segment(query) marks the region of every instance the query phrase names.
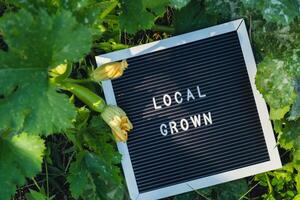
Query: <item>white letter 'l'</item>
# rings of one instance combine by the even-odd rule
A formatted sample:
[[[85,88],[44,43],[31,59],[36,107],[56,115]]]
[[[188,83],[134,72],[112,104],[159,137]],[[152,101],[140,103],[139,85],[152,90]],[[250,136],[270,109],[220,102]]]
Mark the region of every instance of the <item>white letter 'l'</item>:
[[[153,97],[153,101],[154,107],[155,109],[159,109],[163,107],[160,106],[157,106],[156,102],[155,97]]]

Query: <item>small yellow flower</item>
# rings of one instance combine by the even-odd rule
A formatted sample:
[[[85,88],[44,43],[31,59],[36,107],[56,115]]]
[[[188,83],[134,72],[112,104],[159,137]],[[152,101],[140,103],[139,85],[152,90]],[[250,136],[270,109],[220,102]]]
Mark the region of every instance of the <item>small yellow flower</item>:
[[[59,65],[53,69],[52,68],[52,72],[53,72],[60,75],[65,73],[67,69],[67,64],[61,64]]]
[[[112,131],[113,134],[116,140],[120,142],[126,142],[128,138],[128,134],[127,134],[133,127],[132,123],[130,121],[123,110],[117,106],[113,106],[109,105],[105,107],[104,110],[101,115],[104,121],[111,127]]]
[[[90,78],[94,81],[98,82],[104,80],[110,79],[114,79],[118,78],[123,75],[124,70],[128,67],[128,64],[125,59],[121,62],[113,62],[105,64],[97,68],[90,74]]]
[[[52,77],[57,77],[63,75],[67,70],[67,63],[62,63],[64,64],[57,65],[56,67],[49,70],[49,75]]]

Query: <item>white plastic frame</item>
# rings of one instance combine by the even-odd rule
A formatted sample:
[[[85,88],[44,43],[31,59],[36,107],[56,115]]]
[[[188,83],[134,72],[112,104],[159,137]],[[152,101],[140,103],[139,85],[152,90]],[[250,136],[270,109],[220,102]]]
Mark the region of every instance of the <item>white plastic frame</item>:
[[[162,40],[153,42],[146,44],[102,55],[96,56],[97,65],[99,66],[105,63],[116,61],[164,49],[211,37],[233,31],[237,31],[240,43],[247,69],[258,112],[264,135],[270,159],[269,161],[225,172],[191,181],[170,186],[142,193],[139,192],[134,173],[127,145],[126,143],[118,143],[118,150],[123,155],[122,160],[122,165],[131,199],[136,200],[150,200],[163,198],[194,190],[222,183],[264,172],[282,167],[280,157],[276,146],[276,142],[271,124],[267,107],[265,102],[261,95],[256,88],[255,83],[256,65],[248,36],[247,30],[243,19],[233,21],[177,36]],[[104,92],[107,103],[112,105],[116,105],[116,101],[113,88],[110,80],[102,82]]]

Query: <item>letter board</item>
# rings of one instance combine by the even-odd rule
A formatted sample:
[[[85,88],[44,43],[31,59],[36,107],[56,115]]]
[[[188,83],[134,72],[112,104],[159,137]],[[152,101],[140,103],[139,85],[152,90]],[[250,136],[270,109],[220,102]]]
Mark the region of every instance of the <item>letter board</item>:
[[[129,134],[127,143],[118,143],[118,149],[123,156],[122,164],[131,199],[158,199],[233,180],[275,169],[280,168],[281,163],[266,104],[256,88],[255,83],[256,66],[245,24],[242,19],[139,46],[102,55],[96,57],[97,65],[126,59],[129,65],[122,78],[102,82],[105,96],[107,103],[119,106],[124,109],[132,122],[134,129]]]

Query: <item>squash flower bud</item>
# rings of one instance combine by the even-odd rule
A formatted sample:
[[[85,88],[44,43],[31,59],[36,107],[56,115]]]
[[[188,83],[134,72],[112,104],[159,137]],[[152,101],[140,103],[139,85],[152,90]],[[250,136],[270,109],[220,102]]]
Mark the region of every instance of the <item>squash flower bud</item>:
[[[90,75],[91,80],[98,82],[104,80],[110,79],[114,79],[118,78],[123,75],[124,70],[128,67],[128,62],[127,64],[126,60],[124,60],[120,62],[113,62],[105,64],[95,69]]]
[[[105,107],[103,113],[102,111],[101,115],[103,119],[111,128],[113,134],[115,138],[118,142],[126,142],[128,138],[128,136],[127,132],[131,130],[133,127],[132,123],[130,121],[123,110],[117,106],[113,106],[109,105]]]
[[[61,75],[65,73],[67,69],[67,64],[65,63],[63,64],[61,64],[57,66],[53,69],[51,71],[59,75]]]

